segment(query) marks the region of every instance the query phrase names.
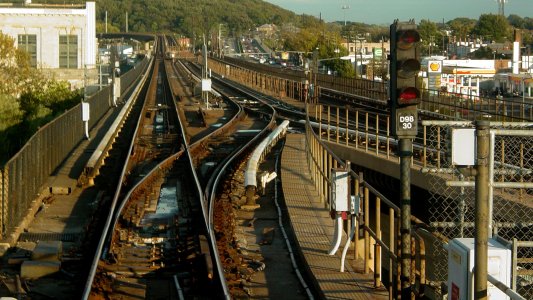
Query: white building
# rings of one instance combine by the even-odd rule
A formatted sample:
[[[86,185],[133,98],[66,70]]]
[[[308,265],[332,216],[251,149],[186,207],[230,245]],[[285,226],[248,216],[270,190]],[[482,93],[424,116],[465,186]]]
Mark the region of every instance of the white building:
[[[30,56],[32,66],[55,73],[56,78],[69,81],[75,86],[79,86],[83,81],[85,69],[95,69],[97,50],[97,45],[95,25],[95,2],[86,2],[86,4],[59,5],[43,4],[31,4],[31,0],[26,0],[26,4],[14,3],[0,3],[0,31],[14,38],[16,46],[27,51]]]

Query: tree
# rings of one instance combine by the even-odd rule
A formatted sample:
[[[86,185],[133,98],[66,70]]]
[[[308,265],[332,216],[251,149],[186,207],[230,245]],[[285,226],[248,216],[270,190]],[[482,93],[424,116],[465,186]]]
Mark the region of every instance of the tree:
[[[524,19],[521,17],[515,14],[512,14],[508,16],[507,19],[510,25],[518,29],[524,29],[525,23]]]
[[[510,27],[508,21],[503,16],[491,14],[484,14],[480,16],[480,17],[473,30],[473,33],[479,36],[485,37],[490,36],[497,42],[503,42],[507,39],[510,34]]]
[[[28,53],[16,48],[14,39],[7,35],[5,35],[0,32],[0,94],[15,95],[22,93],[26,87],[28,89],[28,83],[26,79],[31,77],[32,70],[30,66]]]
[[[322,43],[319,47],[318,58],[323,60],[322,63],[324,65],[330,70],[331,70],[339,76],[344,77],[348,77],[352,78],[356,75],[352,65],[349,61],[340,59],[348,54],[348,52],[345,48],[341,47],[339,43],[333,42],[328,42],[326,43]],[[340,41],[340,37],[336,37],[337,41]]]
[[[492,60],[495,56],[495,54],[493,50],[489,47],[480,47],[480,48],[473,52],[469,54],[469,57],[475,59],[488,59]]]
[[[422,20],[418,26],[418,30],[420,34],[421,38],[421,43],[422,47],[425,51],[429,55],[436,53],[439,49],[438,42],[442,40],[442,34],[439,30],[436,23],[432,22],[428,20]]]
[[[456,18],[456,19],[449,21],[448,24],[452,31],[452,35],[456,37],[460,40],[466,40],[467,38],[472,32],[476,24],[476,20],[467,18]]]
[[[14,39],[0,32],[0,163],[5,161],[20,148],[35,131],[40,126],[51,120],[56,116],[80,102],[81,94],[75,91],[71,91],[67,82],[62,82],[47,78],[37,69],[31,68],[28,53],[15,47]]]

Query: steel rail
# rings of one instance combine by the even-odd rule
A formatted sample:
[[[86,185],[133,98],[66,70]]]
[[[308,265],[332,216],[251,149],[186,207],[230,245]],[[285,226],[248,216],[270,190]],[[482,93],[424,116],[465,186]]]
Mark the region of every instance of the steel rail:
[[[107,219],[102,232],[103,234],[100,240],[99,240],[97,248],[95,252],[89,272],[88,280],[87,281],[82,295],[82,299],[88,299],[89,297],[100,257],[107,239],[108,232],[114,215],[114,213],[122,188],[123,179],[126,175],[127,170],[130,157],[128,154],[123,165],[118,183],[111,204]],[[137,120],[137,125],[135,130],[133,136],[137,135],[142,119],[142,114],[140,114]],[[152,57],[151,60],[150,65],[147,69],[146,73],[152,72],[154,65],[155,57]],[[134,145],[134,141],[132,138],[131,144],[130,142],[128,153],[131,153]],[[154,48],[157,49],[157,39],[155,39],[155,43]],[[145,85],[146,81],[142,83]]]

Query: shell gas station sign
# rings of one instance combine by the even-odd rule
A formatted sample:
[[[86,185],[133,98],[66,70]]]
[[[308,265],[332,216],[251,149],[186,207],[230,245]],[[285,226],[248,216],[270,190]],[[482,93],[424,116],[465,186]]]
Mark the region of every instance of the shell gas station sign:
[[[427,67],[428,73],[442,73],[442,61],[439,61],[431,60],[429,61],[428,62],[428,69]]]
[[[442,68],[443,62],[439,60],[440,61],[434,60],[429,60],[428,63],[427,71],[428,75],[428,81],[429,89],[434,90],[439,90],[441,85],[441,78]]]

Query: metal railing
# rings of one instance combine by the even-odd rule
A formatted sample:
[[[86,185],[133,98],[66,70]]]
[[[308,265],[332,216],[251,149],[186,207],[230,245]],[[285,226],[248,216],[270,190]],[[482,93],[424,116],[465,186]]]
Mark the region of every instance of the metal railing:
[[[80,103],[54,120],[39,129],[28,141],[19,152],[12,157],[5,165],[0,168],[0,203],[1,207],[0,216],[0,237],[4,240],[12,233],[28,213],[33,203],[39,196],[47,194],[45,190],[43,194],[44,185],[52,173],[67,157],[77,144],[81,142],[84,137],[84,131]],[[111,86],[106,86],[86,100],[90,105],[90,114],[89,127],[93,128],[111,107]],[[125,78],[121,83],[125,91],[129,90],[148,64],[148,60],[146,57],[139,65],[124,74]]]
[[[516,239],[512,239],[512,261],[513,265],[512,268],[512,277],[511,288],[527,299],[533,299],[533,241],[520,241]]]
[[[374,287],[380,287],[383,281],[388,287],[391,300],[398,290],[393,284],[399,282],[398,260],[400,248],[397,246],[399,233],[399,223],[400,209],[365,180],[363,173],[356,174],[353,170],[348,170],[353,185],[350,190],[361,199],[362,207],[362,213],[355,225],[355,232],[363,232],[362,236],[356,233],[354,243],[354,258],[362,258],[364,262],[364,273],[374,271]],[[348,163],[337,156],[324,144],[321,137],[312,127],[308,117],[306,128],[306,150],[309,169],[313,180],[325,207],[331,207],[331,191],[332,169],[345,168]],[[412,253],[414,266],[411,281],[420,287],[414,292],[422,293],[425,285],[425,241],[413,233],[415,249]],[[388,269],[388,277],[384,279],[381,273],[382,268]],[[318,110],[319,106],[313,106],[312,111]],[[311,111],[308,104],[307,111]],[[382,211],[388,211],[383,215]],[[382,261],[386,261],[385,266]]]
[[[481,116],[490,116],[492,121],[533,121],[533,105],[526,103],[519,98],[502,100],[495,98],[483,97],[467,94],[454,93],[423,89],[421,95],[422,99],[418,109],[456,119],[463,119],[474,120]],[[321,88],[328,89],[364,99],[380,100],[385,104],[388,98],[386,82],[357,78],[349,78],[323,74],[314,74],[312,81]],[[269,76],[298,83],[302,82],[304,78],[309,78],[304,71],[278,68],[233,58],[226,57],[222,60],[209,60],[215,64],[226,65],[233,69],[247,70],[248,76]]]
[[[341,145],[350,149],[355,149],[385,159],[397,160],[395,153],[397,144],[389,132],[390,120],[388,115],[348,109],[344,107],[320,105],[313,105],[308,112],[306,131],[308,156],[308,163],[316,185],[325,206],[329,206],[329,192],[331,184],[331,169],[346,165],[342,160],[327,148],[325,142]],[[505,105],[500,99],[475,98],[432,91],[424,91],[425,96],[420,108],[431,112],[463,118],[491,117],[495,124],[505,125],[511,120],[520,120],[522,116],[531,119],[531,108],[515,101],[507,101]],[[416,286],[414,290],[419,294],[429,293],[428,286],[432,288],[433,297],[441,297],[440,292],[446,280],[447,256],[441,253],[447,237],[456,237],[442,230],[434,232],[435,228],[425,225],[432,230],[432,240],[416,237],[417,232],[411,233],[415,240],[416,257],[412,261],[415,267],[411,282]],[[449,158],[446,154],[449,143],[449,133],[443,126],[423,125],[418,136],[414,141],[412,167],[420,169],[448,170]],[[293,97],[301,101],[305,100],[303,85],[295,82],[290,86],[285,82],[272,76],[263,74],[232,65],[220,63],[215,63],[218,73],[247,85],[274,95]],[[515,170],[532,169],[533,157],[530,152],[533,147],[527,146],[531,139],[513,142],[500,139],[496,141],[497,167],[501,168],[500,179],[512,173],[519,176],[519,181],[526,182],[531,179],[530,173]],[[391,267],[396,261],[398,248],[393,244],[382,242],[378,235],[383,233],[369,225],[371,218],[361,220],[361,227],[366,237],[363,237],[364,244],[355,250],[365,261],[365,272],[371,268],[378,269],[378,262],[370,258],[383,249],[382,257],[389,255]],[[384,197],[369,187],[369,194],[365,198],[365,188],[357,186],[368,184],[351,171],[352,180],[357,184],[352,188],[362,194],[362,199],[368,199],[368,204],[383,202]],[[460,205],[454,203],[453,210],[444,210],[443,204],[452,202],[439,199],[431,203],[430,215],[462,210],[470,216],[471,212],[467,203]],[[497,194],[518,195],[522,200],[531,205],[532,190],[527,188],[512,191],[507,187],[502,186]],[[452,199],[466,198],[469,192],[462,188],[450,193],[444,191],[439,195]],[[501,231],[511,232],[517,228],[509,222],[495,222],[496,227]],[[431,171],[429,185],[443,182],[443,178],[451,174],[436,175]],[[369,88],[361,82],[361,86],[346,84],[342,92],[351,93],[355,90]],[[528,222],[514,222],[522,232],[532,225]],[[267,81],[281,82],[281,88],[271,89]],[[433,250],[427,255],[432,261],[433,267],[426,264],[426,246]],[[367,245],[370,236],[374,245],[374,254],[368,255],[372,248]],[[471,222],[465,219],[461,224],[462,233]],[[365,218],[369,215],[374,206],[370,207],[364,214]],[[520,214],[514,220],[519,220],[526,215]],[[394,221],[399,217],[396,211],[393,215]],[[309,115],[314,116],[315,121],[309,121]],[[389,225],[389,230],[394,233],[394,228]],[[332,86],[340,83],[331,82]],[[507,206],[506,210],[514,211]]]

